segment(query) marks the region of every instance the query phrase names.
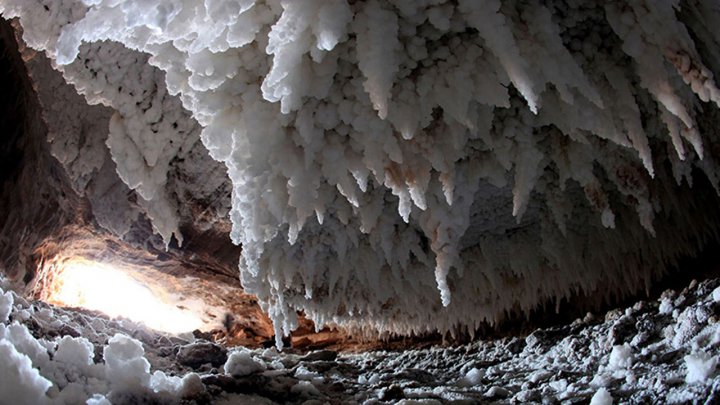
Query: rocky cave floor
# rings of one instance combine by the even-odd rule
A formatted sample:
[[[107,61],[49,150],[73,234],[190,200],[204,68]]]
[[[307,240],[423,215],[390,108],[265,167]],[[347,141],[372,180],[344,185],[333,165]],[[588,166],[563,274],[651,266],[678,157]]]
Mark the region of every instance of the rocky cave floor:
[[[631,307],[609,311],[603,316],[590,316],[563,326],[539,329],[526,336],[476,341],[470,344],[405,350],[380,350],[359,353],[328,350],[300,353],[295,350],[229,348],[189,335],[179,337],[157,333],[125,319],[113,320],[88,311],[59,308],[40,302],[30,302],[10,292],[0,295],[0,391],[0,403],[86,403],[90,404],[157,403],[243,404],[290,403],[320,404],[361,403],[588,403],[716,403],[720,401],[720,377],[715,371],[720,351],[720,278],[691,283],[684,290],[666,290],[658,300],[637,302]]]

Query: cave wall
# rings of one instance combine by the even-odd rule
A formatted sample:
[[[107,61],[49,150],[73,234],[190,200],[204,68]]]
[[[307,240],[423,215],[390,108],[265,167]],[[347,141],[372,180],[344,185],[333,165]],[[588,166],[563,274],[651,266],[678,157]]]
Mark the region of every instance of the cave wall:
[[[221,175],[216,175],[217,189],[213,200],[198,201],[187,189],[192,183],[219,169],[219,165],[209,164],[199,173],[196,164],[190,168],[181,162],[209,159],[202,145],[178,158],[169,182],[175,184],[180,177],[185,180],[172,191],[183,195],[186,222],[181,225],[187,238],[181,250],[176,241],[168,248],[154,231],[136,195],[119,177],[106,145],[113,109],[99,105],[91,105],[51,66],[51,62],[45,55],[27,47],[22,40],[22,29],[17,21],[0,19],[0,35],[3,93],[0,108],[3,139],[0,145],[1,178],[0,210],[0,272],[11,281],[16,290],[34,298],[46,300],[51,298],[66,263],[79,259],[121,265],[135,270],[134,277],[149,285],[160,284],[170,292],[191,300],[201,300],[208,306],[224,313],[213,314],[215,334],[234,343],[256,346],[270,338],[273,332],[267,317],[260,309],[254,297],[243,292],[234,269],[241,249],[230,242],[222,217],[214,214],[226,202]],[[225,330],[223,323],[226,316],[233,318],[232,330]]]
[[[75,232],[79,241],[89,234],[127,244],[143,251],[149,250],[160,257],[179,257],[194,261],[200,268],[204,264],[235,280],[234,264],[240,249],[231,244],[227,235],[228,223],[216,211],[229,202],[223,183],[223,171],[217,164],[213,164],[201,144],[176,157],[173,164],[178,168],[169,175],[170,192],[180,200],[185,220],[182,226],[188,237],[181,251],[176,240],[168,251],[160,238],[156,236],[144,208],[138,202],[138,197],[119,177],[106,145],[110,120],[115,110],[101,105],[91,105],[51,66],[51,62],[45,55],[27,47],[22,40],[22,28],[18,23],[3,20],[3,43],[8,75],[4,76],[9,90],[3,108],[7,136],[3,144],[4,179],[3,198],[3,212],[7,212],[2,235],[5,239],[3,257],[6,273],[14,277],[31,279],[39,257],[27,262],[28,258],[44,244],[48,246],[43,254],[50,257],[61,249],[64,241],[70,243]],[[196,196],[186,189],[193,184],[215,178],[213,194]],[[17,229],[25,229],[25,236],[17,235]],[[58,248],[49,249],[51,238]],[[208,164],[196,164],[198,160]]]
[[[63,167],[52,157],[46,140],[47,128],[42,115],[42,109],[15,40],[15,31],[7,20],[3,20],[0,25],[2,44],[3,95],[1,112],[2,116],[2,172],[2,191],[0,195],[0,256],[3,273],[18,281],[27,283],[33,280],[39,259],[35,254],[37,249],[46,239],[54,236],[67,225],[86,222],[88,218],[87,205],[73,192]]]

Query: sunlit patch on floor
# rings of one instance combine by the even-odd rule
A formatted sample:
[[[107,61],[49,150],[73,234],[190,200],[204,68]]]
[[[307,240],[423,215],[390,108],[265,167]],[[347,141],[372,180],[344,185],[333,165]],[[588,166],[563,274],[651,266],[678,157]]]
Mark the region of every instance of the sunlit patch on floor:
[[[160,331],[175,333],[187,332],[197,329],[205,329],[206,325],[198,314],[193,310],[176,304],[171,295],[160,286],[150,285],[134,277],[129,273],[111,264],[91,261],[83,259],[73,259],[65,262],[55,277],[55,286],[47,301],[60,306],[85,308],[102,312],[112,317],[122,316]]]

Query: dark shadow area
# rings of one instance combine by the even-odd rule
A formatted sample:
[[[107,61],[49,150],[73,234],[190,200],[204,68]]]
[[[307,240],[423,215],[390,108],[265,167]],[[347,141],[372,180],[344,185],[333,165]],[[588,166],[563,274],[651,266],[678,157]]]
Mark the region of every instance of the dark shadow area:
[[[12,278],[22,277],[25,284],[34,278],[35,270],[34,250],[41,242],[68,223],[82,221],[84,211],[79,200],[70,190],[65,173],[50,154],[46,141],[47,131],[42,118],[42,111],[18,48],[17,33],[12,21],[0,20],[0,85],[3,90],[0,94],[0,266],[4,267],[4,273]]]
[[[0,94],[0,195],[6,195],[8,189],[12,182],[16,182],[23,157],[23,148],[20,144],[26,123],[26,103],[25,94],[27,83],[27,74],[23,65],[18,62],[19,57],[17,49],[12,37],[13,33],[6,21],[1,21],[0,26],[0,79],[3,90]],[[0,226],[8,219],[0,217]],[[4,205],[0,205],[0,209],[7,213]],[[0,204],[4,203],[5,199],[1,199]]]

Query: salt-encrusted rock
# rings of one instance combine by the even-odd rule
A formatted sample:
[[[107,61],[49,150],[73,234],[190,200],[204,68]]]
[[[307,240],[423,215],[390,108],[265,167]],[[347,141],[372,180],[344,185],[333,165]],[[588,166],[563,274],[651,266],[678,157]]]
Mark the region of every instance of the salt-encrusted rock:
[[[334,361],[337,357],[337,352],[332,350],[319,350],[310,353],[300,358],[300,361],[310,362],[321,361]]]
[[[11,291],[4,292],[0,288],[0,323],[4,323],[8,321],[8,318],[11,312],[14,301]]]
[[[394,384],[382,390],[379,395],[379,399],[385,401],[396,401],[406,397],[403,390],[400,386]]]
[[[492,386],[486,391],[484,395],[489,398],[492,399],[499,399],[506,398],[512,395],[511,391],[505,388],[496,386]]]
[[[240,348],[230,352],[223,367],[225,373],[234,377],[242,377],[266,370],[267,366],[264,362],[253,357],[253,355],[246,348]]]
[[[185,345],[180,347],[176,356],[178,363],[193,368],[197,368],[208,363],[215,367],[221,366],[226,362],[228,357],[227,350],[223,347],[213,343],[207,342],[198,342]]]
[[[407,347],[402,350],[376,350],[360,353],[344,353],[333,361],[304,362],[289,370],[276,360],[299,359],[298,355],[263,349],[234,348],[234,364],[222,371],[235,371],[235,375],[189,372],[173,358],[164,358],[159,363],[157,353],[167,346],[143,343],[128,336],[132,329],[116,330],[104,316],[92,319],[97,335],[94,341],[66,336],[56,339],[44,334],[55,319],[63,318],[73,329],[82,330],[86,315],[76,310],[43,306],[41,317],[32,306],[27,309],[39,325],[36,338],[21,322],[0,325],[0,357],[7,360],[0,372],[0,398],[13,398],[14,403],[88,403],[92,404],[123,403],[171,403],[193,400],[204,403],[303,403],[311,398],[324,403],[345,403],[386,401],[427,404],[452,402],[469,403],[495,402],[598,403],[686,403],[713,401],[720,393],[717,365],[719,353],[720,324],[704,323],[675,349],[672,338],[656,331],[653,338],[634,345],[610,346],[608,336],[617,318],[609,316],[610,321],[536,331],[535,336],[555,336],[543,350],[525,350],[516,354],[508,352],[508,339],[484,340],[460,347],[435,346],[422,349]],[[680,313],[696,312],[707,303],[706,294],[696,294],[710,283],[702,282],[687,291],[688,298],[677,306]],[[656,329],[681,326],[684,320],[649,311],[646,315]],[[93,344],[101,347],[106,354],[102,360],[93,355]],[[168,336],[159,335],[154,341],[167,345]],[[17,319],[20,308],[13,306],[10,318]],[[557,339],[556,330],[567,331]],[[118,327],[123,328],[128,325],[119,321]]]

